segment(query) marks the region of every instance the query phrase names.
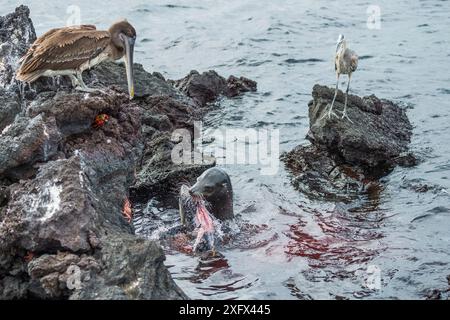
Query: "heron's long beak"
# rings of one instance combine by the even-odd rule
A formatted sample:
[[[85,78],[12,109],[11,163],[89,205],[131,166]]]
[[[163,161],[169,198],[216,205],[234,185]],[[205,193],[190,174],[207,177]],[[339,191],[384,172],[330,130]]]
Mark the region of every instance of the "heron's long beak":
[[[135,93],[134,86],[134,81],[133,60],[134,49],[135,39],[133,38],[127,37],[123,37],[125,38],[125,62],[127,79],[129,95],[130,96],[130,100],[133,99]]]
[[[337,41],[336,48],[336,52],[339,51],[339,50],[342,45],[344,40],[344,36],[341,34],[340,34]]]

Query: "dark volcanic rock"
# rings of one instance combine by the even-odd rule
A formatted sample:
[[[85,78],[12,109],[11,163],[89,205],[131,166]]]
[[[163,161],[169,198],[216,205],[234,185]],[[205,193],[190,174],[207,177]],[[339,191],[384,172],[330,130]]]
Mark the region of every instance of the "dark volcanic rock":
[[[188,298],[174,283],[164,263],[165,256],[158,243],[136,237],[132,226],[123,216],[124,203],[135,194],[148,199],[159,193],[166,193],[185,180],[198,176],[208,164],[177,165],[172,162],[171,151],[176,142],[172,141],[172,132],[178,128],[193,133],[193,120],[200,120],[206,111],[204,104],[212,101],[212,94],[206,99],[195,100],[176,89],[158,73],[150,74],[136,63],[136,98],[130,102],[127,92],[124,66],[116,63],[104,63],[83,74],[89,86],[101,88],[103,92],[87,93],[74,91],[66,78],[42,78],[30,86],[20,87],[14,84],[13,78],[18,59],[26,50],[35,37],[28,8],[20,7],[13,14],[0,18],[0,37],[2,41],[0,53],[0,135],[0,299],[27,298],[50,299],[180,299]],[[249,79],[231,77],[214,94],[215,99],[220,94],[232,96],[253,88],[255,84]],[[202,85],[208,88],[215,88],[222,78],[216,74],[211,79],[202,79]],[[107,113],[109,120],[101,126],[93,126],[96,116]]]
[[[12,123],[15,117],[21,110],[20,102],[16,94],[10,92],[1,87],[0,88],[0,132],[2,132],[6,127]]]
[[[240,77],[238,78],[232,75],[227,79],[227,85],[224,91],[224,95],[228,97],[234,97],[240,95],[245,92],[249,92],[256,91],[257,89],[257,83],[254,81],[250,79],[244,77]]]
[[[10,13],[4,17],[0,16],[0,87],[8,87],[14,80],[14,75],[19,63],[19,60],[25,53],[36,38],[34,27],[29,16],[30,12],[28,7],[22,5],[17,7],[14,13]]]
[[[176,193],[179,189],[180,185],[185,181],[192,181],[206,169],[214,165],[214,160],[210,163],[200,164],[174,164],[171,157],[172,151],[175,145],[169,134],[157,133],[152,140],[146,143],[142,164],[136,178],[136,182],[133,187],[136,196],[145,193],[152,192],[160,194],[169,192]]]
[[[338,154],[347,163],[366,167],[371,169],[379,167],[387,167],[395,165],[397,157],[407,151],[412,133],[412,128],[405,111],[390,101],[377,99],[374,95],[362,98],[349,94],[348,105],[348,115],[352,121],[338,119],[334,117],[321,119],[334,94],[334,90],[324,86],[315,85],[312,92],[313,99],[309,105],[310,130],[308,137],[313,143],[324,147],[332,152]],[[342,111],[345,95],[339,90],[334,108]]]
[[[81,291],[76,291],[72,297],[78,299],[115,299],[119,298],[128,299],[174,299],[187,298],[186,296],[172,280],[163,263],[165,258],[161,247],[156,243],[137,238],[131,235],[125,236],[116,236],[112,234],[105,243],[102,249],[102,263],[103,273],[95,274],[86,289]]]
[[[128,93],[128,86],[126,76],[125,67],[123,63],[110,62],[106,62],[96,66],[90,71],[86,72],[85,76],[87,85],[94,87],[105,88],[103,87],[113,86],[119,89],[124,93]],[[143,66],[140,64],[134,63],[135,89],[135,97],[139,98],[147,96],[164,95],[175,97],[181,97],[181,95],[173,86],[169,84],[159,75],[153,75],[144,70]]]
[[[329,155],[326,151],[321,149],[314,145],[307,146],[299,146],[288,153],[282,155],[282,159],[287,167],[293,175],[291,181],[294,187],[303,193],[313,198],[325,198],[329,200],[347,200],[357,195],[368,187],[363,183],[364,177],[362,170],[344,164],[338,165]]]
[[[47,297],[56,298],[67,297],[73,299],[172,299],[187,298],[184,294],[172,281],[163,264],[164,257],[161,247],[154,242],[149,242],[143,239],[137,239],[131,235],[125,236],[121,234],[117,235],[111,234],[105,241],[102,247],[102,254],[101,259],[97,259],[90,255],[84,254],[79,255],[68,252],[59,252],[55,254],[44,254],[30,261],[28,265],[28,272],[30,276],[30,290],[35,297],[43,298]]]
[[[243,93],[241,92],[255,91],[257,86],[256,82],[243,77],[237,78],[231,75],[227,80],[212,70],[201,74],[194,70],[181,80],[171,81],[174,85],[177,88],[193,99],[198,104],[202,106],[217,99],[222,94],[229,97],[233,97]]]
[[[0,143],[2,146],[2,151],[0,154],[0,173],[8,177],[18,180],[18,179],[28,177],[26,165],[31,165],[38,161],[46,161],[57,153],[57,146],[61,138],[60,134],[56,126],[55,118],[46,118],[41,114],[31,119],[23,117],[19,117],[0,137]]]
[[[98,213],[94,207],[94,196],[85,185],[87,179],[81,168],[80,160],[78,157],[49,162],[41,167],[36,178],[31,180],[26,180],[11,187],[11,198],[8,204],[5,216],[0,227],[0,246],[7,248],[15,245],[28,251],[41,252],[56,250],[87,251],[91,249],[88,238],[90,230],[98,229],[99,220]]]
[[[315,84],[312,94],[313,98],[309,105],[310,130],[307,137],[313,145],[299,147],[281,156],[286,166],[292,173],[292,182],[295,187],[309,196],[331,200],[349,200],[361,193],[379,192],[378,178],[386,174],[396,165],[415,165],[415,157],[407,151],[412,133],[412,128],[405,111],[390,101],[381,100],[374,96],[361,98],[350,94],[347,112],[352,122],[345,119],[323,117],[334,95],[333,89]],[[342,111],[345,95],[339,91],[334,108]]]
[[[173,132],[177,129],[187,130],[192,138],[193,136],[193,121],[201,119],[207,109],[202,108],[192,101],[185,102],[186,97],[182,100],[167,96],[154,95],[146,97],[139,102],[142,109],[142,133],[144,137],[144,148],[140,164],[137,168],[136,180],[132,188],[132,192],[133,196],[144,196],[150,193],[165,194],[169,192],[176,195],[182,182],[188,180],[192,181],[202,172],[213,165],[215,162],[204,164],[175,164],[172,160],[172,150],[177,142],[172,138]]]

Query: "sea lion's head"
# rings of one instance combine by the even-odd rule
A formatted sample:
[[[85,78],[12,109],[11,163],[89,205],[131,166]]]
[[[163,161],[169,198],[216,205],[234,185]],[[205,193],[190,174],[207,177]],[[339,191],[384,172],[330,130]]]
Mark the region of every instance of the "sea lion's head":
[[[233,194],[231,181],[227,173],[221,169],[213,167],[205,171],[197,178],[197,182],[188,190],[191,196],[202,196],[208,204],[208,208],[212,215],[218,219],[223,220],[234,218],[233,209]]]

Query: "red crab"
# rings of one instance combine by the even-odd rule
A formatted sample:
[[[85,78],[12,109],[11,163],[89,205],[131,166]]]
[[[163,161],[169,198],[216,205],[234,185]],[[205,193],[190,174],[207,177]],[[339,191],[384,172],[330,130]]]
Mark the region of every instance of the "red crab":
[[[24,255],[24,259],[26,262],[30,262],[34,257],[34,253],[30,251],[29,250],[25,256]]]
[[[123,213],[124,218],[129,222],[127,223],[131,223],[133,216],[131,205],[131,204],[128,198],[126,198],[124,202],[123,209],[122,213]]]
[[[96,116],[94,122],[92,126],[97,129],[98,128],[102,127],[105,123],[109,121],[109,116],[106,114],[100,114]]]

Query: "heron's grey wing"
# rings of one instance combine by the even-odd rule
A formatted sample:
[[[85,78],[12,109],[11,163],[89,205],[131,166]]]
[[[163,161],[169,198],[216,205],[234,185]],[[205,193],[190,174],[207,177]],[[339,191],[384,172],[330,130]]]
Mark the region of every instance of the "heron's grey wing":
[[[358,66],[358,56],[355,51],[348,49],[347,48],[344,54],[344,60],[346,64],[353,73],[357,68]]]

